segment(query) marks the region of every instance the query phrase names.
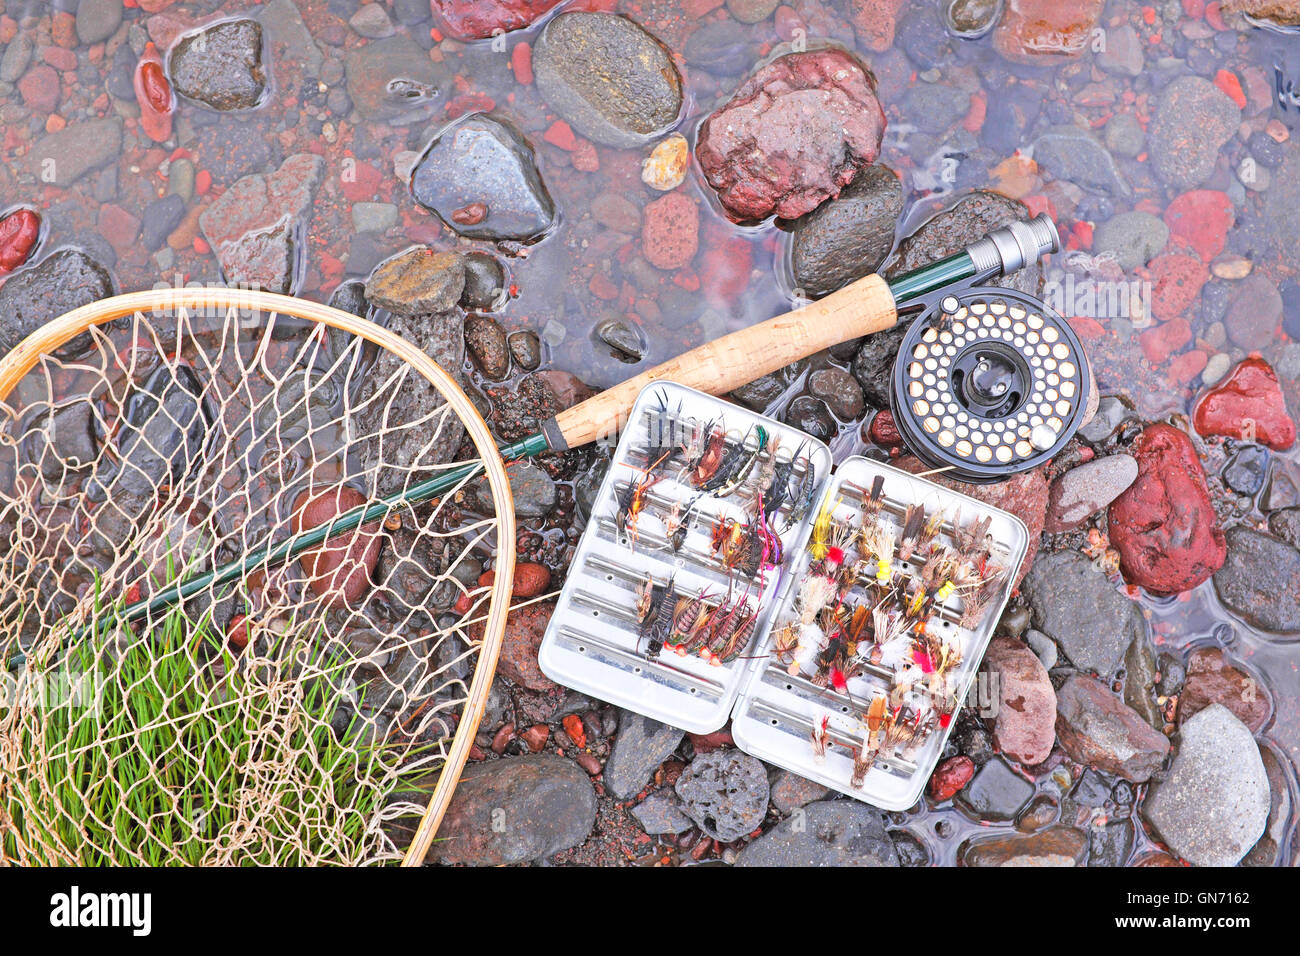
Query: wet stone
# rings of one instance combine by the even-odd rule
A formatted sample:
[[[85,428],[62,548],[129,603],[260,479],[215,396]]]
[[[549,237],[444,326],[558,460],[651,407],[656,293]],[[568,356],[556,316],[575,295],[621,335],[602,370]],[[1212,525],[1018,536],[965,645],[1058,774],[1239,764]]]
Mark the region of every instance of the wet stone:
[[[1093,444],[1101,444],[1113,435],[1126,421],[1130,420],[1133,414],[1131,409],[1117,396],[1103,396],[1099,401],[1098,408],[1093,418],[1080,428],[1079,435],[1085,440]]]
[[[1181,724],[1214,702],[1225,706],[1254,733],[1259,732],[1268,720],[1271,710],[1269,693],[1263,684],[1246,672],[1227,661],[1222,650],[1215,647],[1203,647],[1195,650],[1189,655],[1186,666],[1186,678],[1179,701],[1178,717]]]
[[[1300,551],[1283,541],[1245,526],[1237,526],[1227,531],[1227,557],[1222,567],[1214,576],[1215,591],[1222,602],[1249,623],[1264,630],[1281,633],[1300,633]]]
[[[101,168],[118,158],[122,149],[123,123],[119,117],[108,117],[70,125],[39,140],[28,153],[27,160],[30,171],[44,183],[67,188],[87,174]]]
[[[867,402],[877,408],[890,408],[891,378],[894,362],[903,338],[907,330],[905,326],[898,326],[893,329],[863,338],[862,343],[852,362],[852,373],[862,387]]]
[[[837,417],[843,420],[854,420],[862,415],[865,405],[862,389],[850,373],[838,368],[825,368],[813,373],[809,379],[809,393],[815,398],[821,399]]]
[[[783,393],[787,386],[776,373],[772,373],[761,377],[733,391],[730,396],[736,401],[754,411],[763,412]]]
[[[770,790],[765,768],[758,759],[733,749],[720,749],[696,756],[677,781],[675,789],[683,804],[683,810],[707,834],[725,844],[753,832],[763,821],[768,807]]]
[[[746,846],[737,859],[737,866],[786,867],[865,866],[899,866],[898,853],[886,830],[881,812],[857,800],[828,800],[809,804]]]
[[[558,495],[555,483],[543,469],[531,463],[525,463],[511,468],[509,478],[517,516],[523,518],[538,518],[547,516],[555,507]]]
[[[474,239],[531,241],[543,236],[555,221],[555,206],[538,172],[533,149],[513,126],[488,114],[469,114],[444,128],[429,146],[412,173],[411,188],[416,202],[435,213],[453,232]]]
[[[623,361],[630,362],[637,362],[643,357],[645,348],[641,335],[631,323],[621,319],[610,319],[598,325],[595,331],[598,339],[615,352],[616,357]]]
[[[810,396],[801,396],[792,401],[783,419],[786,423],[822,441],[827,441],[837,432],[837,426],[825,402]]]
[[[170,234],[179,226],[185,214],[186,208],[185,202],[179,195],[169,195],[152,201],[145,208],[141,223],[141,242],[146,250],[155,251],[161,248]]]
[[[1275,535],[1295,547],[1300,549],[1300,508],[1291,507],[1280,510],[1270,514],[1268,520],[1269,530]]]
[[[1172,81],[1162,92],[1148,128],[1151,157],[1156,172],[1165,183],[1178,190],[1187,190],[1202,185],[1211,177],[1220,150],[1236,132],[1242,114],[1236,104],[1212,83],[1202,77],[1186,76]]]
[[[1235,453],[1224,466],[1222,477],[1226,485],[1237,493],[1248,496],[1254,496],[1262,489],[1267,473],[1270,457],[1268,450],[1259,445],[1248,445]]]
[[[464,259],[456,252],[439,252],[425,246],[416,246],[380,263],[366,281],[366,294],[371,303],[396,315],[416,315],[445,312],[455,307],[461,298],[465,283]]]
[[[1119,775],[1135,783],[1145,782],[1161,767],[1169,749],[1169,740],[1144,720],[1139,713],[1126,705],[1098,680],[1077,674],[1069,678],[1057,692],[1057,738],[1064,750],[1076,760],[1106,772]]]
[[[751,66],[755,58],[755,45],[733,22],[723,20],[703,24],[689,35],[683,49],[683,56],[689,65],[718,76],[736,76]]]
[[[510,365],[510,357],[505,333],[500,324],[490,317],[481,315],[469,315],[465,322],[465,337],[467,349],[485,376],[491,379],[499,380],[505,377]]]
[[[1135,604],[1116,590],[1105,575],[1096,569],[1085,556],[1069,551],[1041,554],[1024,580],[1023,590],[1034,612],[1034,626],[1058,642],[1071,662],[1080,668],[1106,676],[1112,673],[1135,636],[1145,634],[1145,622]]]
[[[1033,795],[1034,789],[1033,785],[1017,774],[1002,760],[994,759],[989,761],[978,771],[970,782],[958,795],[958,800],[982,820],[997,821],[1012,820]]]
[[[505,284],[505,269],[500,260],[489,254],[475,251],[465,255],[463,261],[465,273],[465,286],[460,299],[460,304],[467,310],[488,312],[497,311],[504,302],[506,293]]]
[[[79,249],[58,249],[38,263],[9,276],[0,288],[0,350],[9,351],[30,334],[57,317],[78,307],[115,294],[115,284],[112,274],[102,265]],[[92,347],[93,341],[88,333],[82,333],[55,351],[54,356],[64,359],[79,357]]]
[[[945,24],[952,33],[967,40],[981,37],[988,33],[994,26],[1002,9],[1001,0],[944,0],[942,5]]]
[[[670,53],[657,39],[626,17],[603,13],[572,12],[553,18],[534,43],[532,63],[538,89],[547,103],[581,135],[602,144],[623,148],[638,145],[674,124],[682,105],[682,82]]]
[[[218,111],[245,110],[260,106],[268,86],[268,78],[263,59],[262,24],[250,19],[237,19],[217,23],[181,37],[168,56],[168,74],[175,90],[179,95]]]
[[[121,0],[81,0],[76,9],[76,27],[77,35],[81,43],[89,45],[101,42],[112,36],[122,22],[123,6]]]
[[[1089,853],[1087,865],[1091,867],[1119,867],[1124,865],[1132,851],[1136,837],[1133,824],[1129,821],[1117,821],[1089,828]]]
[[[441,93],[444,80],[428,55],[404,32],[391,37],[371,42],[350,51],[346,58],[347,94],[363,119],[392,125],[403,126],[429,119],[444,101]]]
[[[897,175],[887,167],[874,165],[863,170],[841,194],[795,222],[791,245],[791,258],[795,284],[808,298],[818,298],[875,271],[893,246],[895,228],[902,209],[902,187]]]
[[[649,781],[654,772],[677,748],[684,736],[683,731],[631,711],[620,711],[618,730],[610,757],[604,768],[604,782],[611,795],[619,799],[628,799],[640,791]]]
[[[964,844],[959,854],[963,865],[974,867],[1025,866],[1046,867],[1069,867],[1082,865],[1086,859],[1088,848],[1088,838],[1084,832],[1069,826],[1053,826],[1032,834],[1012,834],[975,838]]]
[[[554,755],[546,754],[472,763],[464,770],[432,851],[443,864],[502,865],[543,859],[585,841],[596,820],[596,797],[588,775],[573,762]]]
[[[1150,642],[1145,636],[1136,636],[1126,653],[1124,664],[1125,674],[1123,697],[1126,704],[1133,709],[1153,728],[1162,729],[1164,722],[1162,710],[1156,700],[1157,664]]]
[[[652,794],[633,808],[630,812],[648,835],[679,834],[687,832],[695,827],[695,823],[682,812],[680,802],[672,791],[661,791]]]
[[[530,371],[535,370],[541,363],[541,344],[537,334],[529,330],[523,330],[509,334],[507,341],[510,351],[516,363],[525,370]]]
[[[1121,176],[1113,159],[1104,146],[1089,132],[1077,126],[1055,126],[1035,139],[1034,154],[1036,161],[1060,180],[1065,180],[1084,188],[1107,194],[1116,193],[1128,195],[1132,190]]]
[[[1093,515],[1100,511],[1131,485],[1138,475],[1137,461],[1130,456],[1120,454],[1099,458],[1076,467],[1057,477],[1051,485],[1048,512],[1045,524],[1045,531],[1057,532],[1075,529],[1082,525]]]
[[[50,409],[42,409],[41,413],[24,422],[24,431],[31,430],[25,437],[24,443],[29,459],[39,461],[42,473],[47,479],[57,480],[66,473],[76,472],[96,461],[98,445],[95,435],[93,406],[87,401],[77,401]]]
[[[1054,688],[1042,663],[1027,646],[1014,638],[996,637],[990,643],[983,665],[988,672],[988,687],[997,700],[980,701],[991,705],[988,712],[980,712],[989,719],[995,744],[1007,756],[1025,765],[1042,763],[1050,754],[1055,741],[1056,698]],[[976,755],[966,751],[978,763]]]
[[[772,806],[782,813],[789,813],[800,807],[826,797],[830,792],[827,787],[787,770],[778,770],[772,777],[770,783],[770,795]]]
[[[1097,228],[1094,249],[1097,253],[1111,253],[1122,270],[1130,271],[1146,264],[1166,247],[1170,233],[1168,226],[1160,219],[1149,213],[1137,211],[1116,215]]]

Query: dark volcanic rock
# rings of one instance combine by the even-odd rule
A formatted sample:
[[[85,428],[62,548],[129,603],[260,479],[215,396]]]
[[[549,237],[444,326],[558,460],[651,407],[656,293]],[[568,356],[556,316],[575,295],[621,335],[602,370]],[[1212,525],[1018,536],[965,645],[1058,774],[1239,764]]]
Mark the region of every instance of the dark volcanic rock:
[[[439,831],[434,851],[442,863],[493,866],[538,860],[583,842],[595,824],[596,804],[594,789],[586,772],[569,760],[547,753],[471,764],[464,771]]]
[[[899,866],[897,852],[885,829],[881,812],[856,800],[830,800],[811,803],[745,847],[737,859],[737,866],[777,867],[782,866],[885,866]]]
[[[876,160],[886,121],[875,92],[875,79],[854,57],[839,49],[786,54],[761,68],[744,82],[730,100],[706,120],[699,132],[696,153],[704,173],[731,217],[740,221],[764,219],[774,213],[783,218],[795,218],[814,210],[823,200],[837,196],[863,168]]]
[[[991,821],[1011,821],[1034,794],[1034,788],[1031,783],[1013,771],[1004,761],[995,758],[987,762],[958,796],[959,800],[981,819]]]
[[[1300,551],[1283,541],[1245,526],[1236,526],[1227,532],[1227,559],[1214,576],[1215,590],[1222,602],[1249,623],[1266,631],[1285,633],[1300,633]]]
[[[532,241],[544,235],[554,223],[556,209],[537,169],[533,150],[513,126],[488,114],[470,114],[452,123],[437,135],[413,171],[411,186],[416,201],[434,212],[454,232],[475,239]],[[467,210],[484,214],[466,215]]]
[[[901,324],[886,331],[864,337],[852,363],[851,370],[861,386],[867,401],[876,408],[890,408],[892,368],[901,343],[907,332],[907,325]]]
[[[895,228],[902,209],[902,187],[897,175],[886,166],[870,166],[863,170],[837,198],[822,205],[796,222],[791,243],[791,260],[795,285],[807,297],[818,298],[875,271],[892,248]]]
[[[615,798],[624,799],[634,796],[647,784],[656,768],[675,751],[684,736],[683,731],[630,711],[621,711],[618,731],[610,757],[604,768],[604,785]]]
[[[504,377],[509,368],[510,356],[504,331],[499,323],[487,316],[472,315],[467,317],[465,324],[465,335],[467,348],[482,371],[489,378],[498,380]]]
[[[534,44],[532,61],[537,86],[544,99],[577,132],[597,142],[616,147],[636,146],[675,124],[682,105],[682,82],[670,53],[657,39],[626,17],[603,13],[565,13],[551,20]]]
[[[262,26],[254,19],[237,19],[216,23],[181,37],[168,55],[168,74],[177,93],[193,101],[219,111],[251,109],[261,104],[267,88],[268,78],[263,59]]]
[[[1129,451],[1138,460],[1139,474],[1136,481],[1109,506],[1109,539],[1121,555],[1121,570],[1126,580],[1158,595],[1174,594],[1196,587],[1222,567],[1225,555],[1224,538],[1211,502],[1201,463],[1187,434],[1167,424],[1153,424],[1144,429]]]
[[[1160,769],[1169,751],[1169,742],[1165,735],[1154,729],[1134,710],[1126,705],[1098,680],[1076,673],[1057,691],[1057,712],[1056,733],[1063,749],[1076,760],[1102,771],[1119,775],[1133,782],[1144,782]]]
[[[766,814],[770,791],[766,772],[760,760],[734,749],[720,749],[696,756],[676,782],[676,790],[683,803],[683,810],[707,834],[722,842],[731,842],[755,830],[762,822]]]
[[[490,254],[475,251],[464,255],[465,286],[459,303],[468,310],[491,312],[501,307],[504,302],[506,293],[505,282],[505,270],[500,260]]]
[[[37,329],[68,311],[113,295],[116,291],[113,276],[104,266],[78,249],[58,249],[38,263],[10,276],[0,288],[0,349],[8,351]],[[82,333],[53,353],[60,358],[75,358],[85,353],[93,344],[89,333]]]
[[[1081,669],[1108,677],[1115,669],[1134,638],[1145,634],[1145,622],[1137,605],[1118,591],[1108,578],[1083,555],[1072,551],[1042,554],[1024,580],[1023,591],[1034,612],[1034,626],[1058,642],[1071,662]]]

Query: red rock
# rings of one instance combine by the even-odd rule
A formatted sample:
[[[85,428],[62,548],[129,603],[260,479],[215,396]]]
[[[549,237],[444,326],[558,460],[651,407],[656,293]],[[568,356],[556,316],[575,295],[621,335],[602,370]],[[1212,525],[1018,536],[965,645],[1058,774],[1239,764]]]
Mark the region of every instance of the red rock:
[[[724,748],[736,746],[730,730],[724,729],[707,734],[689,734],[694,750],[697,755]]]
[[[905,0],[851,0],[851,17],[858,45],[876,52],[884,52],[893,45],[897,19]]]
[[[1224,192],[1211,190],[1192,190],[1175,198],[1165,210],[1164,221],[1170,230],[1172,247],[1183,245],[1193,250],[1207,263],[1224,250],[1227,234],[1235,222],[1235,216],[1231,202]]]
[[[18,82],[18,89],[25,105],[34,112],[48,114],[57,109],[60,99],[60,80],[57,72],[51,66],[41,63],[31,67]]]
[[[753,248],[750,242],[740,237],[718,238],[711,230],[706,233],[706,240],[701,269],[701,280],[707,296],[723,301],[729,302],[745,290],[749,283],[753,267]]]
[[[947,759],[938,765],[929,782],[929,790],[931,799],[938,803],[950,800],[969,782],[975,771],[974,763],[968,756],[959,755]]]
[[[1270,696],[1264,685],[1248,674],[1226,661],[1222,650],[1215,647],[1202,647],[1192,652],[1187,661],[1185,682],[1178,703],[1178,721],[1180,725],[1195,714],[1214,703],[1223,704],[1255,734],[1263,728],[1272,710]]]
[[[1194,379],[1202,373],[1208,364],[1208,354],[1200,349],[1194,349],[1177,356],[1169,363],[1168,374],[1170,380],[1184,386],[1190,385]]]
[[[574,169],[580,172],[594,172],[599,170],[600,166],[599,157],[595,147],[591,142],[579,138],[576,142],[571,156]]]
[[[549,728],[544,724],[535,724],[523,732],[520,736],[532,753],[539,753],[545,746],[550,734]]]
[[[517,82],[523,85],[528,85],[534,82],[534,74],[532,68],[532,49],[530,44],[522,42],[514,46],[511,57],[512,69]]]
[[[642,230],[642,249],[646,260],[659,269],[674,270],[686,266],[693,258],[698,249],[699,239],[699,212],[697,204],[682,192],[672,192],[646,206],[644,210]]]
[[[1160,769],[1170,749],[1169,739],[1146,722],[1137,711],[1127,705],[1104,683],[1088,675],[1074,674],[1057,691],[1056,734],[1063,750],[1076,761],[1136,783],[1145,782]]]
[[[341,177],[343,194],[349,202],[376,202],[380,187],[385,177],[376,167],[367,162],[352,160],[350,165],[345,166]]]
[[[149,42],[137,66],[134,78],[134,90],[141,112],[140,122],[143,130],[154,141],[163,142],[170,138],[172,133],[172,114],[174,107],[174,96],[164,70],[161,58],[154,44]]]
[[[577,139],[568,123],[562,120],[555,120],[547,130],[543,137],[546,141],[566,151],[571,151],[576,147]]]
[[[1233,73],[1225,69],[1219,69],[1214,79],[1214,84],[1234,101],[1240,109],[1244,109],[1248,103],[1239,78]]]
[[[539,647],[555,606],[554,600],[512,609],[508,617],[498,664],[498,672],[514,683],[534,692],[548,692],[558,687],[541,671],[538,661]],[[468,628],[472,640],[481,640],[483,625],[477,622]]]
[[[701,127],[696,150],[702,170],[730,216],[739,221],[764,219],[774,213],[781,218],[797,218],[837,195],[851,182],[859,169],[875,161],[887,120],[875,94],[875,80],[856,58],[839,49],[826,49],[783,55],[751,75],[727,103],[709,117]]]
[[[1204,470],[1188,435],[1167,424],[1151,424],[1141,433],[1129,450],[1140,466],[1137,480],[1111,504],[1108,514],[1110,542],[1121,555],[1121,571],[1126,581],[1159,596],[1179,593],[1197,587],[1223,565],[1226,555],[1226,544],[1207,489]]]
[[[513,582],[512,593],[515,597],[527,599],[535,597],[545,592],[551,583],[551,572],[545,565],[529,562],[518,562],[515,567]]]
[[[1208,277],[1208,271],[1199,257],[1173,253],[1159,256],[1149,263],[1153,286],[1152,297],[1152,313],[1158,319],[1163,321],[1181,317],[1198,300],[1202,288]]]
[[[599,759],[594,754],[586,753],[580,753],[574,758],[576,763],[589,775],[594,777],[600,774],[603,768]]]
[[[312,591],[332,606],[356,604],[368,591],[381,546],[380,523],[376,522],[329,539],[325,543],[303,553],[299,559]],[[304,491],[295,498],[291,525],[295,533],[324,524],[340,514],[367,502],[366,496],[350,486],[340,486],[315,492]]]
[[[440,19],[450,35],[460,40],[484,39],[500,32],[509,32],[526,27],[557,5],[561,0],[431,0],[431,11]]]
[[[6,274],[18,268],[27,261],[37,244],[40,235],[41,219],[35,211],[27,208],[19,208],[0,220],[0,275]]]
[[[1042,65],[1056,60],[1078,56],[1089,46],[1104,6],[1104,0],[1009,0],[1004,15],[993,36],[994,48],[1005,58],[1013,62],[1035,65]]]
[[[994,742],[1003,753],[1024,765],[1033,766],[1047,759],[1055,742],[1056,694],[1046,670],[1031,649],[1021,641],[1008,637],[995,637],[990,644],[982,666],[997,680],[991,686],[998,699],[997,713],[991,718]]]
[[[139,218],[117,204],[107,203],[100,207],[97,219],[97,231],[108,240],[120,256],[129,255],[139,233],[141,222]]]
[[[51,37],[57,45],[65,49],[72,50],[77,46],[77,39],[74,15],[65,11],[54,12],[51,22]]]
[[[1154,366],[1162,366],[1167,362],[1172,354],[1189,343],[1192,338],[1190,324],[1184,318],[1176,318],[1144,331],[1139,337],[1139,343],[1148,361]]]
[[[1287,412],[1286,401],[1278,379],[1272,367],[1261,358],[1253,357],[1244,360],[1221,382],[1208,391],[1196,404],[1193,415],[1193,424],[1200,435],[1220,435],[1241,440],[1257,441],[1277,450],[1286,450],[1294,444],[1296,436],[1295,424]]]
[[[895,423],[891,410],[885,409],[877,413],[869,426],[869,438],[875,443],[885,448],[892,448],[901,446],[903,441]]]

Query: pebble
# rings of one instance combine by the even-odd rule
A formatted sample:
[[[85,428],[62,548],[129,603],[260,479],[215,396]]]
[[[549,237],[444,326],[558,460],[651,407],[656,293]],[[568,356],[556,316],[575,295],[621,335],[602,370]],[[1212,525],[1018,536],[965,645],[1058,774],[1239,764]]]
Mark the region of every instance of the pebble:
[[[523,518],[540,518],[549,515],[554,509],[558,499],[558,491],[554,481],[545,470],[534,464],[528,462],[510,468],[510,483],[517,516]]]
[[[1193,411],[1193,423],[1197,433],[1205,436],[1220,435],[1244,441],[1256,441],[1276,450],[1287,450],[1294,444],[1296,436],[1295,424],[1288,412],[1286,401],[1277,374],[1263,358],[1251,357],[1239,363],[1228,378],[1206,393],[1196,404]]]
[[[1258,445],[1247,445],[1232,455],[1225,465],[1221,473],[1224,483],[1232,490],[1242,495],[1252,497],[1262,489],[1267,475],[1270,456],[1266,449]]]
[[[348,20],[349,24],[356,33],[363,37],[374,39],[381,39],[392,35],[396,31],[393,24],[384,8],[377,3],[366,3]]]
[[[1002,12],[1003,0],[946,0],[943,4],[943,13],[945,25],[954,35],[967,39],[977,39],[987,34],[995,25]]]
[[[122,0],[81,0],[77,6],[75,24],[77,35],[82,44],[90,45],[104,41],[113,35],[121,24],[123,16],[123,7]]]
[[[643,338],[634,325],[624,319],[610,319],[599,324],[595,331],[598,339],[613,350],[622,361],[637,362],[643,358],[645,349]]]
[[[788,407],[783,419],[788,424],[823,442],[828,441],[837,432],[837,426],[826,403],[820,399],[805,395],[795,398]]]
[[[1275,284],[1259,273],[1253,273],[1234,286],[1228,300],[1228,309],[1224,321],[1230,340],[1243,349],[1257,351],[1266,349],[1274,342],[1277,328],[1283,318],[1283,307],[1281,297]]]
[[[522,368],[527,371],[535,370],[541,363],[541,344],[537,334],[529,330],[522,330],[510,334],[507,339],[508,345],[515,362]]]
[[[1127,196],[1132,189],[1120,174],[1114,160],[1103,145],[1088,130],[1072,125],[1059,125],[1051,128],[1037,138],[1034,143],[1034,157],[1040,166],[1050,171],[1057,180],[1062,180],[1105,194],[1116,193]]]
[[[1253,626],[1274,633],[1300,633],[1300,551],[1283,541],[1245,526],[1237,526],[1227,530],[1227,558],[1214,577],[1215,590],[1222,603]]]
[[[1272,711],[1271,697],[1265,686],[1250,674],[1228,662],[1222,649],[1215,647],[1200,647],[1192,651],[1187,660],[1185,681],[1178,703],[1178,717],[1180,725],[1211,704],[1220,704],[1226,707],[1255,734],[1264,728]]]
[[[609,793],[617,799],[628,799],[634,796],[647,784],[654,772],[678,747],[685,735],[683,731],[631,711],[620,711],[618,730],[609,759],[605,765],[604,782]]]
[[[848,421],[859,418],[864,411],[865,401],[861,387],[850,373],[842,369],[832,367],[818,370],[808,378],[809,394],[823,401],[838,418]]]
[[[656,268],[669,271],[680,269],[689,264],[699,249],[699,208],[696,202],[684,193],[672,192],[650,203],[644,208],[641,238],[644,257]]]
[[[423,155],[412,173],[411,188],[417,203],[434,212],[453,232],[474,239],[532,241],[546,234],[555,223],[556,209],[537,168],[533,149],[513,126],[488,114],[468,114],[440,132]],[[470,216],[457,214],[478,204],[482,215]]]
[[[399,221],[399,214],[396,205],[389,203],[356,202],[352,205],[351,216],[354,229],[358,232],[384,232],[396,226]]]
[[[726,0],[727,9],[735,19],[742,23],[751,24],[760,22],[770,17],[782,0]]]
[[[261,104],[269,86],[269,79],[264,59],[262,25],[256,20],[241,18],[222,21],[183,35],[171,50],[167,59],[168,75],[176,92],[187,99],[218,111],[249,110]]]
[[[682,812],[680,801],[672,791],[660,791],[650,795],[630,811],[645,832],[650,835],[675,834],[685,833],[695,827],[695,823]]]
[[[642,181],[657,191],[664,192],[673,190],[683,182],[690,162],[689,144],[681,134],[673,133],[657,144],[649,156],[643,161],[641,175]]]
[[[969,783],[976,770],[974,762],[966,755],[958,755],[946,759],[937,766],[928,783],[928,788],[931,799],[938,804],[951,799]]]
[[[505,268],[501,261],[489,253],[475,251],[464,255],[465,286],[460,299],[460,305],[468,310],[494,312],[504,305],[507,296]]]
[[[844,866],[899,866],[898,854],[886,830],[881,812],[861,802],[852,800],[829,800],[812,803],[768,831],[741,850],[736,865],[767,867],[817,866],[821,867]]]
[[[463,258],[456,252],[438,252],[426,246],[415,246],[386,260],[376,267],[366,281],[366,297],[376,306],[397,314],[410,316],[446,312],[456,306],[464,289],[465,277]]]
[[[797,809],[815,801],[821,800],[830,793],[828,788],[807,778],[787,770],[777,770],[772,776],[770,782],[770,798],[772,806],[782,813],[790,813]]]
[[[1013,760],[1028,766],[1036,765],[1047,759],[1055,742],[1056,695],[1046,670],[1031,650],[1023,643],[1013,638],[994,637],[985,655],[983,667],[996,682],[990,684],[990,689],[997,694],[996,710],[990,719],[994,742],[1001,751]]]
[[[1117,454],[1102,457],[1073,468],[1056,478],[1051,485],[1048,510],[1044,528],[1048,533],[1072,530],[1082,526],[1092,516],[1107,506],[1133,483],[1138,474],[1138,463],[1129,455]]]
[[[1072,827],[1056,825],[1028,834],[1009,833],[1004,835],[974,838],[964,843],[959,852],[961,863],[966,866],[977,867],[1030,866],[1037,867],[1071,867],[1083,865],[1087,857],[1088,837],[1084,832]]]
[[[1136,211],[1118,215],[1103,223],[1096,231],[1094,250],[1099,253],[1112,253],[1121,268],[1128,272],[1146,264],[1166,247],[1171,231],[1161,219],[1149,213]]]
[[[185,215],[186,209],[185,201],[178,195],[168,195],[150,202],[145,208],[141,221],[141,242],[145,249],[152,252],[162,248],[167,238],[180,224]]]
[[[116,116],[73,124],[45,136],[34,145],[28,154],[27,160],[30,170],[41,182],[65,188],[76,182],[88,173],[95,171],[119,158],[123,139],[123,121]]]
[[[984,765],[957,798],[982,821],[1011,821],[1034,794],[1034,786],[1015,772],[1002,759],[994,758]]]
[[[724,843],[739,839],[756,829],[764,821],[769,801],[770,789],[764,765],[755,758],[735,749],[720,749],[696,756],[676,782],[675,789],[683,804],[683,810],[706,834]]]
[[[1057,664],[1059,656],[1059,649],[1056,642],[1040,631],[1031,628],[1025,632],[1024,637],[1026,643],[1038,658],[1045,669],[1049,671]]]
[[[1024,580],[1022,590],[1034,613],[1034,627],[1055,640],[1075,667],[1107,677],[1115,671],[1125,651],[1136,636],[1145,634],[1145,622],[1137,606],[1114,587],[1106,576],[1081,553],[1066,550],[1042,554]]]
[[[1219,352],[1210,357],[1201,375],[1202,383],[1207,386],[1212,386],[1221,381],[1228,372],[1231,358],[1225,353]]]
[[[675,124],[682,105],[682,81],[671,55],[660,41],[628,18],[604,13],[570,12],[552,18],[534,44],[532,64],[538,90],[551,108],[579,134],[598,143],[616,147],[635,147]]]
[[[738,30],[734,22],[727,20],[705,22],[688,36],[683,47],[683,56],[688,65],[717,76],[735,76],[751,66],[755,58],[755,46],[745,32]]]
[[[432,850],[443,864],[504,865],[540,860],[585,841],[596,820],[596,795],[587,773],[572,762],[556,755],[543,754],[472,763],[464,769]]]
[[[1268,522],[1269,530],[1278,537],[1286,541],[1294,547],[1300,548],[1300,508],[1290,507],[1275,511],[1269,515]]]
[[[427,120],[445,103],[441,96],[445,83],[441,71],[407,33],[402,32],[390,37],[373,41],[348,51],[345,62],[347,94],[363,119],[388,125],[403,126]]]
[[[510,367],[510,355],[507,345],[506,335],[501,325],[489,316],[475,314],[467,317],[465,323],[465,333],[466,348],[486,377],[495,380],[504,378]]]
[[[1144,65],[1143,44],[1136,30],[1130,24],[1124,24],[1115,29],[1107,30],[1105,48],[1098,52],[1096,59],[1098,66],[1108,73],[1129,77],[1136,77],[1141,75]]]
[[[1137,712],[1114,695],[1106,685],[1091,677],[1075,673],[1058,689],[1056,733],[1062,748],[1075,760],[1107,773],[1115,774],[1135,783],[1144,782],[1160,769],[1169,751],[1169,739],[1155,729]]]
[[[1159,177],[1168,185],[1179,190],[1192,189],[1205,183],[1213,173],[1220,150],[1236,132],[1241,118],[1241,111],[1231,99],[1208,80],[1195,76],[1183,76],[1168,84],[1161,93],[1148,128],[1152,164]]]
[[[1259,749],[1249,729],[1222,705],[1212,704],[1182,724],[1178,734],[1176,754],[1168,776],[1153,783],[1142,808],[1143,815],[1173,852],[1195,866],[1236,866],[1265,832],[1270,806],[1269,783]]]
[[[1115,114],[1107,123],[1104,130],[1105,144],[1110,153],[1130,158],[1136,157],[1144,150],[1146,134],[1136,116],[1131,113],[1124,112]]]

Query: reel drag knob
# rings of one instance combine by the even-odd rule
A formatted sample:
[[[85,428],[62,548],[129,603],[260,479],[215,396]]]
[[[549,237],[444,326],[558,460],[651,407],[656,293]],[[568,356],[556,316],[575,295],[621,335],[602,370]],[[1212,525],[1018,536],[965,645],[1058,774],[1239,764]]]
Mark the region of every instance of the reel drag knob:
[[[976,483],[994,482],[1033,468],[1057,454],[1083,422],[1091,386],[1089,365],[1079,340],[1064,318],[1033,296],[998,287],[979,287],[948,295],[912,323],[902,343],[892,373],[891,404],[895,422],[909,450],[933,468],[946,468],[953,478]]]

